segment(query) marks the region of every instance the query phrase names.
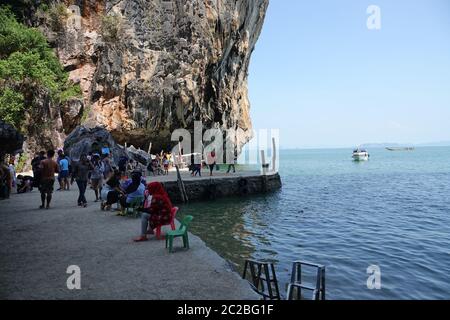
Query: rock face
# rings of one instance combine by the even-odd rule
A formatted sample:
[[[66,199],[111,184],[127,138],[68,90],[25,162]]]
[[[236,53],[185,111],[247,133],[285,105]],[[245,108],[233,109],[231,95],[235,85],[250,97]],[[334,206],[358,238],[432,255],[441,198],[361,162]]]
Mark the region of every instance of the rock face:
[[[25,115],[24,131],[26,135],[26,139],[23,145],[23,150],[26,154],[30,155],[27,159],[25,169],[29,169],[31,164],[32,157],[36,152],[59,148],[63,145],[66,135],[71,132],[81,118],[83,110],[83,101],[76,99],[72,99],[66,102],[62,105],[58,105],[51,100],[48,93],[44,90],[35,90],[32,103],[33,107]]]
[[[64,1],[70,12],[68,18],[64,20],[63,29],[56,32],[42,24],[41,27],[56,48],[58,56],[66,69],[70,71],[70,78],[81,86],[88,115],[84,124],[93,127],[101,124],[112,133],[117,142],[132,144],[147,150],[150,140],[154,150],[168,148],[172,131],[178,128],[193,130],[193,121],[203,121],[205,128],[240,129],[237,139],[238,146],[245,144],[252,135],[247,88],[247,80],[250,57],[260,34],[269,0],[96,0]],[[81,121],[77,112],[82,106],[71,106],[74,114],[66,121],[62,119],[64,126],[73,127]]]

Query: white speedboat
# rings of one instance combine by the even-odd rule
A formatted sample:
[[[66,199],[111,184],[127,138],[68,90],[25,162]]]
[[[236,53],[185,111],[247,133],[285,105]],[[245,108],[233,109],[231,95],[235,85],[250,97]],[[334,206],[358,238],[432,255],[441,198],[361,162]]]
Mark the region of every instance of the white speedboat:
[[[354,161],[368,161],[370,156],[368,152],[364,149],[359,149],[359,148],[355,150],[354,149],[352,157]]]

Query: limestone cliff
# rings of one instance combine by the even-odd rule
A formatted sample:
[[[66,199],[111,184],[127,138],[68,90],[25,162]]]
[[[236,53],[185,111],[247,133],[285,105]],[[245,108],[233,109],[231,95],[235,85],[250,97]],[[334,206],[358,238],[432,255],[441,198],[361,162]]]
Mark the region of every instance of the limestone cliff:
[[[250,107],[247,90],[247,80],[250,57],[261,30],[269,0],[100,0],[63,1],[70,12],[57,32],[50,27],[40,24],[47,36],[54,44],[61,62],[70,73],[70,78],[82,86],[85,108],[88,112],[86,123],[90,125],[105,125],[119,143],[127,142],[146,148],[150,140],[156,149],[170,145],[170,133],[177,128],[193,128],[193,121],[203,121],[206,127],[240,128],[245,132],[238,137],[238,144],[243,146],[251,136],[251,120],[249,114]]]

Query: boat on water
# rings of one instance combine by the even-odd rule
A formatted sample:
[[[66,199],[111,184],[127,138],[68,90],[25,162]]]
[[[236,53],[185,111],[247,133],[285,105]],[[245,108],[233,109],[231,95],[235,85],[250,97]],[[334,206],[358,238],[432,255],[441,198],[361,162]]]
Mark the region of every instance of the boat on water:
[[[367,150],[358,148],[359,149],[354,150],[353,153],[352,157],[354,161],[368,161],[370,156]]]
[[[391,151],[413,151],[416,149],[413,147],[386,147],[386,150]]]

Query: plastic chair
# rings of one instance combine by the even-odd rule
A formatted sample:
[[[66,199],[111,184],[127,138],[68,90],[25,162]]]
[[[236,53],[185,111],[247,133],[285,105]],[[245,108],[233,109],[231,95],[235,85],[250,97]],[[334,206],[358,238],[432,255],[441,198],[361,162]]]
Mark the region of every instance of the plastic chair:
[[[193,219],[193,217],[189,215],[188,214],[181,222],[180,228],[177,230],[172,231],[168,231],[166,235],[166,249],[169,245],[169,252],[173,252],[173,242],[174,238],[181,237],[183,238],[183,244],[184,248],[189,249],[188,229],[190,224]]]
[[[179,209],[178,207],[173,207],[171,210],[171,218],[169,224],[166,225],[168,225],[170,224],[172,230],[176,230],[175,223],[175,218],[177,213]],[[161,240],[161,227],[163,226],[158,226],[156,229],[156,238],[159,240]]]
[[[136,218],[139,214],[138,208],[140,208],[144,200],[144,198],[142,197],[136,197],[130,202],[128,207],[126,208],[125,209],[125,214],[130,214],[130,212],[135,215]]]

